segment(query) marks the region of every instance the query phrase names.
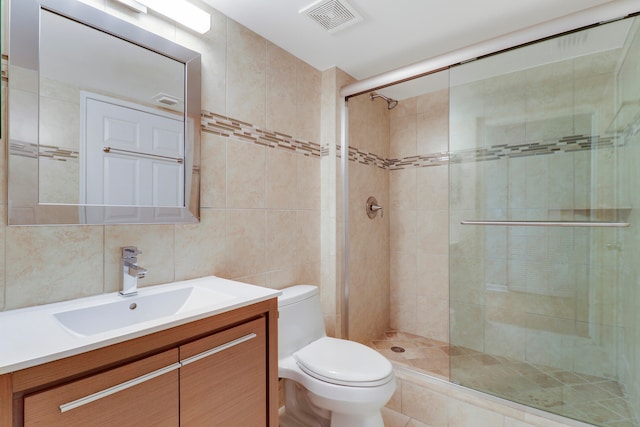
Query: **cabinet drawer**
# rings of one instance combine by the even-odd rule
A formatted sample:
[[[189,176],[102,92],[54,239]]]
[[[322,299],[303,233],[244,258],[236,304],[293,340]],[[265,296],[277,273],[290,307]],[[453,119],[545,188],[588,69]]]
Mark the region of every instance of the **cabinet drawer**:
[[[266,426],[269,418],[268,397],[268,368],[266,334],[266,319],[260,318],[180,347],[181,372],[180,389],[181,426],[250,426],[255,427]]]
[[[178,349],[173,349],[148,358],[25,397],[24,404],[25,426],[99,426],[138,427],[146,425],[161,426],[179,426],[178,388],[179,376]]]

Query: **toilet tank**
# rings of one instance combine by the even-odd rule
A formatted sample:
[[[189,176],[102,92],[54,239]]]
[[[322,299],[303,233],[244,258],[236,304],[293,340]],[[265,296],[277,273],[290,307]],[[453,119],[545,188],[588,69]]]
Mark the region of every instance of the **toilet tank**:
[[[282,294],[278,298],[278,308],[279,312],[278,325],[278,343],[279,359],[285,358],[310,343],[326,335],[318,287],[311,285],[297,285],[281,290]]]

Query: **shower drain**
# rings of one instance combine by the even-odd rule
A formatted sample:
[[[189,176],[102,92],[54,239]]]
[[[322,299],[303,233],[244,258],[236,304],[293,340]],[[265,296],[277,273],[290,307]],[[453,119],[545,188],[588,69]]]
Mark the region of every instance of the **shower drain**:
[[[391,351],[398,353],[400,353],[405,352],[405,349],[403,347],[397,346],[392,346],[391,349]]]

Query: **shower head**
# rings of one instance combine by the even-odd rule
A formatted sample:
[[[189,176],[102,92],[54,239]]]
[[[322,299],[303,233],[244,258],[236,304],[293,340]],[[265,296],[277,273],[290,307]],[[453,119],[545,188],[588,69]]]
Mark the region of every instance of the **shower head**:
[[[375,98],[380,98],[384,99],[387,103],[388,105],[388,109],[390,110],[394,108],[398,105],[398,100],[393,99],[380,94],[374,93],[376,92],[372,92],[371,91],[370,96],[371,101],[374,101]]]

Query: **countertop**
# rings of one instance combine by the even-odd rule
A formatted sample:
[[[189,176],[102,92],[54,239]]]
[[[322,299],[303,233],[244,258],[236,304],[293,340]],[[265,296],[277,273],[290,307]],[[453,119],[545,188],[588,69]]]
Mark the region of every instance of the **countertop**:
[[[140,288],[138,296],[128,297],[120,296],[117,292],[50,304],[0,312],[0,375],[86,352],[181,325],[204,318],[277,297],[281,291],[232,281],[213,276]],[[138,298],[162,293],[167,291],[190,287],[201,288],[227,295],[221,300],[200,300],[196,307],[189,307],[174,314],[153,320],[145,321],[86,336],[75,333],[64,326],[57,320],[54,314],[89,307],[94,307],[124,300],[134,303]]]

